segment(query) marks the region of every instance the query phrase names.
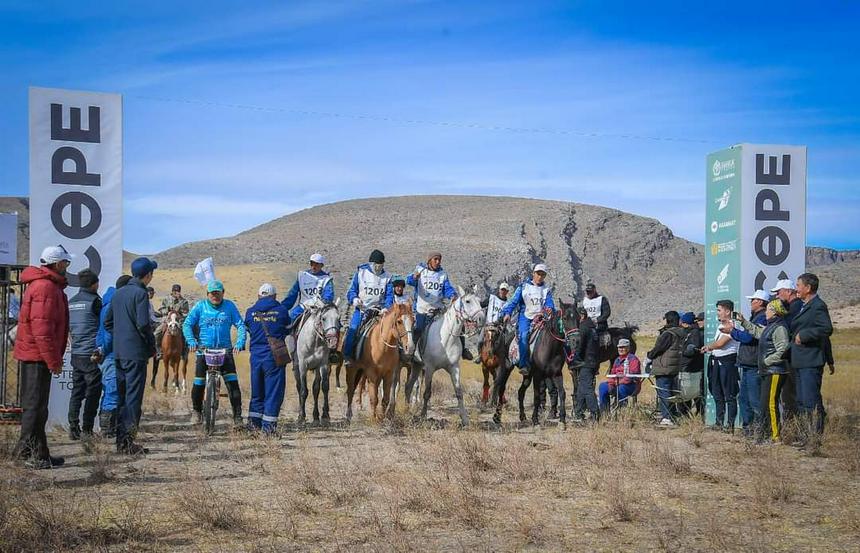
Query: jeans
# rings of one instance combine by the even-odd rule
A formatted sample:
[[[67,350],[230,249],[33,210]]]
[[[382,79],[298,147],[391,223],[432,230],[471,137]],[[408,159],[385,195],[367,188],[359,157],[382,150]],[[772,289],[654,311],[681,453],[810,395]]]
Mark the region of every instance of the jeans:
[[[815,367],[811,368],[795,368],[796,380],[796,397],[799,414],[807,419],[813,426],[815,432],[819,434],[823,432],[826,415],[821,394],[821,389],[823,373],[823,367]]]
[[[32,457],[39,460],[49,459],[49,452],[45,430],[48,417],[48,406],[52,375],[44,362],[22,362],[20,371],[21,405],[23,411],[21,419],[21,430],[20,437],[15,449],[16,456],[22,459]]]
[[[114,411],[117,405],[118,399],[116,368],[116,363],[113,355],[109,355],[102,363],[100,367],[102,378],[102,387],[103,393],[101,403],[100,410],[105,412]]]
[[[740,366],[740,387],[738,401],[743,429],[752,425],[756,425],[761,416],[761,377],[759,376],[757,367]]]
[[[128,360],[116,359],[116,373],[118,393],[117,409],[117,423],[116,442],[118,448],[126,447],[134,441],[141,416],[144,391],[147,372],[148,359]]]
[[[605,411],[609,410],[612,395],[617,393],[617,406],[625,403],[627,399],[636,395],[637,389],[636,383],[622,384],[612,387],[608,381],[603,381],[598,387],[599,403],[600,409]]]
[[[518,319],[518,326],[517,330],[518,336],[519,358],[517,365],[518,367],[523,368],[527,366],[529,361],[529,335],[532,321],[523,316]]]
[[[739,376],[735,354],[721,357],[712,356],[710,361],[709,384],[710,391],[714,398],[716,406],[716,425],[728,428],[733,428],[737,417],[737,397],[739,390]]]
[[[659,408],[661,417],[665,419],[674,420],[674,415],[672,406],[669,402],[669,398],[673,395],[673,391],[675,388],[675,375],[661,375],[655,377],[656,383],[656,390]]]
[[[69,403],[68,416],[70,428],[74,429],[80,427],[85,433],[93,430],[94,422],[98,409],[102,391],[102,377],[98,363],[90,359],[90,355],[71,355],[71,363],[73,370],[73,385]],[[84,406],[83,421],[80,420],[80,413],[82,402]]]

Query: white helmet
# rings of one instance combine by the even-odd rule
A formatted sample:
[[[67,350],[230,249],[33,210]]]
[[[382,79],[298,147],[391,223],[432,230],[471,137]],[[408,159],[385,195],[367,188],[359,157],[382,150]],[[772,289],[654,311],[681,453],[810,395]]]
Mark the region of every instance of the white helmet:
[[[319,253],[315,253],[310,256],[309,261],[323,265],[325,264],[325,259],[323,255]]]

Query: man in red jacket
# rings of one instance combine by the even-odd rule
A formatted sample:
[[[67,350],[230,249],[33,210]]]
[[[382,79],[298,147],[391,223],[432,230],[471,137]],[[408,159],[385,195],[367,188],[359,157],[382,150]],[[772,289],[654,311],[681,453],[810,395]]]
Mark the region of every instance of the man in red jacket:
[[[66,272],[72,257],[62,246],[45,247],[41,255],[39,267],[31,266],[22,271],[21,280],[28,285],[21,302],[17,338],[14,349],[14,358],[22,362],[20,375],[22,415],[20,438],[16,448],[18,458],[27,460],[27,466],[40,469],[56,467],[64,463],[63,457],[50,457],[45,430],[48,417],[48,405],[52,374],[59,374],[63,367],[63,357],[69,334],[68,303],[64,290],[67,285]]]

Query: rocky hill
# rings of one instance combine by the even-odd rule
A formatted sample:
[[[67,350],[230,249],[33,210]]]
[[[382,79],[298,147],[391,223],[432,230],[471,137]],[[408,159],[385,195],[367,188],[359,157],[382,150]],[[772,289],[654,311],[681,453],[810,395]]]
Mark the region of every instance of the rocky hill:
[[[338,291],[343,292],[351,272],[376,247],[386,252],[388,268],[406,274],[433,249],[443,251],[443,263],[456,284],[477,284],[484,292],[494,288],[501,281],[520,282],[535,261],[546,261],[551,268],[550,281],[560,297],[581,297],[584,284],[592,279],[612,303],[614,322],[630,321],[639,324],[656,321],[666,309],[700,309],[702,304],[703,246],[677,237],[659,221],[603,207],[563,202],[501,197],[455,196],[413,196],[352,200],[314,207],[282,217],[232,237],[185,244],[156,255],[161,266],[190,266],[203,257],[213,256],[217,263],[233,265],[267,263],[304,264],[309,254],[319,250],[328,257],[328,269],[334,273]],[[811,266],[826,265],[825,282],[840,285],[837,304],[860,299],[856,274],[860,264],[856,252],[836,252],[822,248],[810,248]]]

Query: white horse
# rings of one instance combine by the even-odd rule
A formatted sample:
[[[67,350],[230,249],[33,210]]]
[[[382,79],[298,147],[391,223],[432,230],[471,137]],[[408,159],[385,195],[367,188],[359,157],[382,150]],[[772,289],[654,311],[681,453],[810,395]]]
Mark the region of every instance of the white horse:
[[[304,323],[299,332],[295,345],[292,349],[294,375],[300,404],[298,422],[303,423],[306,419],[306,401],[308,396],[307,371],[316,370],[313,386],[314,399],[313,420],[317,423],[320,419],[318,404],[320,388],[324,395],[322,414],[322,420],[329,421],[329,382],[330,378],[329,353],[337,348],[340,324],[338,310],[339,298],[333,303],[324,303],[319,297],[315,302],[306,306]]]
[[[459,364],[462,352],[461,336],[474,334],[483,325],[484,313],[477,296],[471,293],[467,294],[462,287],[457,286],[458,298],[450,304],[443,314],[435,319],[424,331],[426,335],[423,351],[417,352],[406,385],[406,398],[411,401],[412,389],[417,381],[423,365],[424,382],[422,416],[426,418],[431,392],[432,377],[436,370],[443,369],[449,373],[457,400],[462,425],[468,425],[469,419],[464,403]]]

